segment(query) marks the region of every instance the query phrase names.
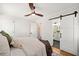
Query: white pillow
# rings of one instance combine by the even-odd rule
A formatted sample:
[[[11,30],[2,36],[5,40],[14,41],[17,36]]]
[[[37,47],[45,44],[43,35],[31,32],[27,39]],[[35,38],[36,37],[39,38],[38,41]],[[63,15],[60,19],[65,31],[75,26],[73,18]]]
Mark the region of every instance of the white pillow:
[[[6,37],[5,37],[0,34],[0,56],[10,56],[10,48]]]
[[[12,46],[16,48],[22,48],[22,45],[19,39],[13,39],[11,43]]]

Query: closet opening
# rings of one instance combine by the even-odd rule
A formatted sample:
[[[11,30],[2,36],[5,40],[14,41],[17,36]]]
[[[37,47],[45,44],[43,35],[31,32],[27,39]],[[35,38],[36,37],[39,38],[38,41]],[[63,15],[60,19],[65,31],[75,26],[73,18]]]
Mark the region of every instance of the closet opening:
[[[52,24],[53,28],[53,47],[60,49],[60,23],[59,22],[55,22]]]

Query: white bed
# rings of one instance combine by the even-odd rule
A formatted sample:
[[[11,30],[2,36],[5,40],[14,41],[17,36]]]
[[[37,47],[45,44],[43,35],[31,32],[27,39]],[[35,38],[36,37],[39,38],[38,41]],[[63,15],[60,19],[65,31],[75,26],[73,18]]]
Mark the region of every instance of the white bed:
[[[25,54],[22,49],[18,48],[14,48],[12,47],[10,51],[11,51],[11,56],[25,56]]]
[[[46,51],[45,45],[40,41],[36,38],[32,37],[21,37],[13,38],[11,43],[9,44],[12,44],[13,47],[10,48],[7,38],[0,34],[0,56],[47,56]]]
[[[16,46],[16,48],[12,48],[10,49],[11,51],[11,56],[47,56],[46,51],[45,45],[36,38],[30,37],[21,37],[17,38],[14,38],[14,41],[16,41],[15,46],[17,42],[18,46],[20,43],[21,47]]]

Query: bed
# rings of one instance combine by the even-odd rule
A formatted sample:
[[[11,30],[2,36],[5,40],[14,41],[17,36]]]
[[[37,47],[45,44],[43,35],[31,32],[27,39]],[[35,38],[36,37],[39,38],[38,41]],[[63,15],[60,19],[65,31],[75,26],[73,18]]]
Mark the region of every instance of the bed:
[[[38,38],[32,37],[18,37],[12,38],[12,42],[11,42],[9,46],[9,44],[6,37],[5,37],[0,34],[0,56],[48,56],[52,54],[47,55],[49,54],[48,53],[50,52],[50,50],[48,46],[51,46],[46,42],[48,41],[40,40],[36,39]],[[11,46],[10,47],[10,45],[11,45]]]
[[[23,54],[23,57],[25,55],[25,56],[47,56],[46,49],[44,44],[38,40],[37,38],[34,38],[34,37],[25,37],[24,39],[23,37],[19,37],[19,38],[14,38],[15,43],[13,44],[14,45],[14,48],[13,47],[11,48],[11,54],[13,56],[13,55],[16,56],[17,55],[19,56],[19,54],[22,55]],[[17,51],[17,53],[14,53],[15,51]],[[18,52],[19,50],[21,53]],[[21,54],[21,53],[23,53]],[[17,46],[16,45],[17,45]],[[13,51],[14,51],[14,52]]]
[[[25,54],[23,50],[19,48],[17,48],[11,47],[10,52],[11,50],[10,55],[13,56],[25,56]]]

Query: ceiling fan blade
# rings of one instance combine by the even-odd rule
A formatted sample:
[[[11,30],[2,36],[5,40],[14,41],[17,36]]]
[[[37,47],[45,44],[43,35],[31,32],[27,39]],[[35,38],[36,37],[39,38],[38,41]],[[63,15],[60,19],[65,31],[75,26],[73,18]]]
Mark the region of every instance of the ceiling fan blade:
[[[43,15],[42,14],[34,13],[36,15],[43,17]]]
[[[32,11],[33,9],[34,11],[35,7],[33,3],[29,3],[29,6]]]
[[[31,13],[24,16],[29,16],[33,14],[34,13]]]

